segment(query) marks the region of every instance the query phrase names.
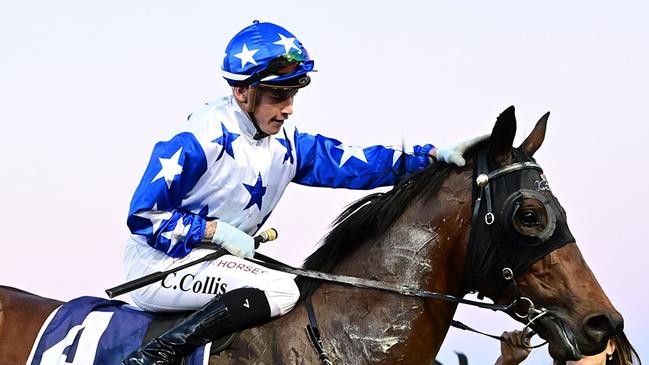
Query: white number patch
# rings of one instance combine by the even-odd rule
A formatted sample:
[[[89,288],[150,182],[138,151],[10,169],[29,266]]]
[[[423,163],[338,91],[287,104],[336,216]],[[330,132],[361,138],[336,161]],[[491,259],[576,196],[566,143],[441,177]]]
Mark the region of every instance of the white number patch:
[[[98,344],[102,335],[106,330],[114,313],[108,312],[91,312],[85,319],[83,323],[70,329],[65,338],[44,352],[41,361],[41,365],[61,365],[65,364],[82,365],[93,364]],[[63,353],[65,349],[72,345],[76,345],[76,351],[73,357],[68,361],[69,356]],[[82,332],[79,336],[80,330]]]

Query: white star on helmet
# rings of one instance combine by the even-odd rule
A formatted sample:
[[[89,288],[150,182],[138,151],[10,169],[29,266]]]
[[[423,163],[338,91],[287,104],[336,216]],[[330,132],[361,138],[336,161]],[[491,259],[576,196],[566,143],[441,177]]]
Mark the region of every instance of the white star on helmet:
[[[289,53],[289,51],[293,48],[294,48],[299,51],[299,49],[296,45],[295,42],[295,38],[291,37],[286,37],[280,33],[278,33],[278,34],[280,38],[279,40],[273,43],[273,44],[277,44],[283,46],[285,49],[285,53]]]
[[[257,63],[254,58],[253,55],[259,51],[259,49],[248,50],[247,45],[244,43],[242,50],[240,53],[233,55],[236,57],[240,59],[241,61],[241,68],[243,68],[249,63],[253,63],[251,64],[257,65]]]

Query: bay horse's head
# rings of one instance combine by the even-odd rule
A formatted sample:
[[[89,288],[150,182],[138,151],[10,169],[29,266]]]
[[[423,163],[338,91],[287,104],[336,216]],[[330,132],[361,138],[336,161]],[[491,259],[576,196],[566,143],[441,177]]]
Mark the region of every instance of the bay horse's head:
[[[571,360],[603,351],[609,338],[623,329],[623,319],[610,302],[584,260],[568,227],[566,213],[553,193],[541,168],[532,158],[543,142],[549,113],[541,118],[532,132],[518,148],[512,147],[516,129],[514,108],[510,107],[498,117],[487,146],[477,150],[474,162],[474,203],[471,238],[467,253],[470,286],[497,302],[504,303],[517,299],[517,306],[509,315],[526,324],[530,318],[537,317],[530,326],[549,343],[549,351],[552,357],[559,360]]]

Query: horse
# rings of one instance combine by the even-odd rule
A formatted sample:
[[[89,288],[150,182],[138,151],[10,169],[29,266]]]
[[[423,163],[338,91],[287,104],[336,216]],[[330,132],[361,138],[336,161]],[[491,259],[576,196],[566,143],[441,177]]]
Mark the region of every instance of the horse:
[[[548,113],[539,120],[532,132],[517,149],[512,146],[517,129],[513,105],[500,114],[488,139],[465,152],[467,163],[463,168],[439,162],[405,179],[387,192],[370,194],[349,206],[337,219],[321,245],[303,264],[304,269],[401,284],[458,298],[474,292],[508,308],[508,314],[531,328],[549,343],[549,354],[557,360],[571,360],[603,351],[609,338],[623,329],[623,318],[612,305],[584,260],[567,226],[565,212],[551,191],[544,174],[533,158],[545,138]],[[432,364],[451,323],[458,302],[405,296],[397,293],[325,283],[298,277],[302,297],[310,299],[327,356],[334,364]],[[223,352],[210,358],[210,364],[319,364],[322,360],[303,331],[309,319],[302,300],[290,313],[260,326],[241,332]],[[6,287],[0,287],[0,364],[24,364],[40,326],[48,315],[60,302]]]

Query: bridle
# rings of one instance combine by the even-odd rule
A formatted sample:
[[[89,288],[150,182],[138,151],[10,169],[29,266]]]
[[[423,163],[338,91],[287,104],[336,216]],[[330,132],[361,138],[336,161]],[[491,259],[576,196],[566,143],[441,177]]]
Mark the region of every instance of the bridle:
[[[573,240],[566,226],[554,238],[557,225],[557,218],[552,204],[559,205],[555,198],[549,199],[541,191],[551,193],[544,176],[542,167],[533,160],[523,161],[527,158],[521,151],[513,150],[513,154],[523,160],[511,163],[499,168],[490,169],[488,156],[486,150],[478,153],[474,170],[474,181],[471,232],[467,255],[467,275],[480,277],[503,290],[509,288],[516,298],[505,312],[524,322],[523,334],[533,332],[530,327],[543,317],[549,314],[548,308],[537,307],[531,299],[521,295],[514,278],[516,274],[526,270],[537,259]],[[538,235],[531,237],[521,237],[528,239],[529,246],[518,247],[517,252],[528,250],[531,255],[524,264],[507,255],[507,251],[502,246],[502,231],[511,229],[508,218],[512,213],[510,208],[518,199],[533,198],[542,203],[548,217],[545,229]],[[502,336],[496,336],[478,331],[460,322],[452,323],[457,328],[478,333],[496,339],[503,340]],[[530,186],[524,186],[524,174],[539,178]],[[536,348],[545,345],[547,341],[534,346],[524,340],[523,344],[529,348]],[[508,187],[518,182],[520,187],[514,190]],[[500,182],[509,178],[508,184]],[[493,189],[499,189],[497,194],[493,194]],[[494,202],[494,195],[501,198]],[[545,244],[554,237],[552,244]],[[486,264],[480,268],[477,262]],[[542,187],[539,181],[546,182]],[[478,292],[479,298],[484,297]],[[565,226],[565,219],[561,222]],[[536,187],[535,191],[530,187]],[[513,235],[509,235],[510,241]]]
[[[375,289],[407,296],[440,300],[460,304],[464,304],[496,311],[501,311],[514,316],[525,324],[524,333],[537,321],[550,312],[545,308],[536,306],[531,299],[520,295],[514,279],[515,273],[523,269],[522,267],[514,268],[506,266],[500,270],[500,279],[504,281],[507,287],[512,289],[515,298],[510,304],[486,303],[462,298],[451,295],[423,290],[411,286],[342,275],[321,272],[288,266],[264,255],[258,254],[251,261],[275,270],[331,283],[361,288]],[[476,238],[482,230],[489,230],[489,241],[499,240],[495,228],[498,222],[497,213],[494,209],[493,189],[499,187],[493,185],[507,177],[514,177],[518,174],[533,172],[538,176],[543,177],[543,169],[534,161],[515,162],[490,171],[486,151],[478,154],[476,167],[474,171],[475,179],[471,232],[469,246],[476,245]],[[315,327],[315,335],[310,337],[324,364],[331,364],[323,348],[312,309],[309,315],[311,322],[311,327]],[[532,251],[536,256],[543,256],[554,249],[566,244],[568,242],[560,242]],[[458,328],[482,334],[495,339],[504,340],[501,336],[490,335],[473,329],[460,322],[453,321],[452,325]],[[550,240],[554,233],[546,233],[537,238],[544,243]],[[525,344],[529,349],[543,346],[546,342],[536,345]],[[521,188],[511,193],[509,197],[528,189]],[[500,257],[499,262],[507,263],[507,257]],[[311,304],[307,297],[307,312]],[[518,195],[525,196],[533,193],[527,193]],[[537,244],[529,247],[539,247]],[[495,284],[502,286],[502,282]],[[550,215],[555,213],[546,212]]]

